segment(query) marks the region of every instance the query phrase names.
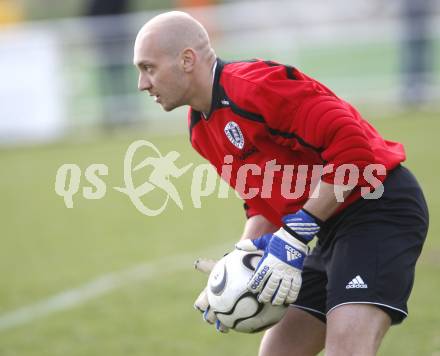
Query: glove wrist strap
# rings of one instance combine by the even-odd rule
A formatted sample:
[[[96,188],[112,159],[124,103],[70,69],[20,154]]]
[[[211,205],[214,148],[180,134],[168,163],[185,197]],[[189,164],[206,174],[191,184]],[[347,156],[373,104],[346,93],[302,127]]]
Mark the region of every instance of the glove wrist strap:
[[[311,239],[309,240],[305,238],[304,238],[298,234],[293,230],[290,228],[285,224],[284,223],[282,228],[291,235],[299,241],[305,245],[307,245],[311,240]]]
[[[324,221],[318,218],[307,210],[303,208],[301,210],[308,215],[314,219],[317,224],[321,227],[323,225]]]
[[[307,244],[307,242],[304,242],[299,238],[291,233],[286,229],[283,227],[278,230],[278,232],[274,234],[279,237],[296,248],[301,250],[306,253],[308,252],[309,248]]]
[[[309,242],[314,238],[314,234],[306,234],[308,233],[303,230],[306,229],[311,225],[317,230],[313,233],[317,233],[322,223],[322,221],[304,209],[300,209],[296,214],[286,215],[283,219],[283,228],[294,237],[298,240],[305,244]],[[300,225],[299,229],[302,232],[295,231],[295,225]],[[302,222],[307,227],[301,226]],[[289,225],[293,222],[293,228]],[[295,224],[295,221],[298,221],[298,224]]]

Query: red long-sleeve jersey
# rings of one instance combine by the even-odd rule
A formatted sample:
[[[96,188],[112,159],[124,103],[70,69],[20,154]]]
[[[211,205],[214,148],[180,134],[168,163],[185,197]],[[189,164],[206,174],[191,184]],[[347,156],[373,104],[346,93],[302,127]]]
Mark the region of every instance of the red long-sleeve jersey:
[[[354,164],[359,170],[359,179],[355,189],[340,207],[338,212],[361,197],[361,187],[370,185],[363,177],[364,169],[371,164],[382,164],[388,172],[405,159],[404,147],[399,143],[384,140],[372,126],[349,104],[338,97],[324,85],[302,73],[298,69],[270,61],[257,60],[237,62],[227,62],[217,59],[213,84],[211,111],[205,115],[190,108],[188,118],[191,143],[198,153],[208,160],[231,186],[243,193],[248,217],[260,214],[276,225],[281,225],[281,216],[298,211],[309,198],[311,191],[313,166],[324,166],[324,173],[320,179],[334,185],[336,168],[346,164]],[[267,174],[265,187],[263,183],[271,162],[282,167]],[[376,178],[382,182],[387,175],[376,174]],[[267,183],[272,175],[272,183],[268,190]],[[286,195],[286,183],[291,194]],[[300,166],[310,168],[305,171],[301,170]],[[290,173],[291,181],[285,178]]]

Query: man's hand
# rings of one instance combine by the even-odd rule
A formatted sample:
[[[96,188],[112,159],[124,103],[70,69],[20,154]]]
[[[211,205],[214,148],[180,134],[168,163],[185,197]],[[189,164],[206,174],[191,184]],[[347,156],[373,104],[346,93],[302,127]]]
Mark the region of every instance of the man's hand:
[[[210,324],[215,324],[217,330],[223,333],[227,333],[230,329],[224,325],[217,319],[215,314],[210,307],[207,295],[206,286],[196,300],[194,304],[194,308],[198,310],[202,313],[204,321],[208,322]],[[195,269],[204,273],[209,274],[212,270],[217,261],[205,259],[198,259],[194,264]]]
[[[274,233],[264,235],[257,239],[253,240],[242,240],[236,244],[236,248],[247,251],[265,250],[265,252],[257,267],[256,271],[248,284],[248,289],[255,293],[259,293],[258,300],[263,303],[270,302],[275,305],[290,304],[296,300],[301,286],[302,280],[301,276],[304,260],[308,252],[308,248],[307,243],[319,232],[319,226],[317,220],[303,209],[294,214],[286,215],[283,219],[284,226]]]

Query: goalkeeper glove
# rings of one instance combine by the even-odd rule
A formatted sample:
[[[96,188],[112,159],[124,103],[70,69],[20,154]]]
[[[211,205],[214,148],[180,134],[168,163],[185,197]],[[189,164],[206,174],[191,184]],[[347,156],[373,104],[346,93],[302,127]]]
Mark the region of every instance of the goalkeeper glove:
[[[283,227],[272,234],[266,234],[254,240],[242,240],[236,244],[236,248],[247,251],[264,250],[264,254],[257,266],[256,270],[248,283],[248,288],[251,292],[258,293],[258,301],[265,303],[270,302],[274,305],[289,304],[293,303],[297,298],[301,286],[302,280],[301,275],[305,258],[308,253],[308,248],[307,244],[320,231],[319,220],[304,210],[300,210],[296,213],[287,215],[283,217]]]
[[[204,321],[208,322],[210,324],[215,324],[217,331],[224,333],[228,333],[229,328],[222,324],[216,317],[215,313],[210,307],[207,295],[207,287],[205,287],[196,300],[194,304],[194,308],[198,310],[202,313]],[[198,259],[194,264],[195,269],[204,273],[209,274],[215,266],[216,261],[204,259]]]

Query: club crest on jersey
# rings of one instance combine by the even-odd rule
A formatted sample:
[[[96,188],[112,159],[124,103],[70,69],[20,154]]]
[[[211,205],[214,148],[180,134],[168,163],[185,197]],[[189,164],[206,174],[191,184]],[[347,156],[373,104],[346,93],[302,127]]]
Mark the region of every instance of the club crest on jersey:
[[[226,124],[226,125],[224,129],[225,134],[233,145],[241,150],[244,146],[244,137],[240,128],[237,123],[231,121]]]

